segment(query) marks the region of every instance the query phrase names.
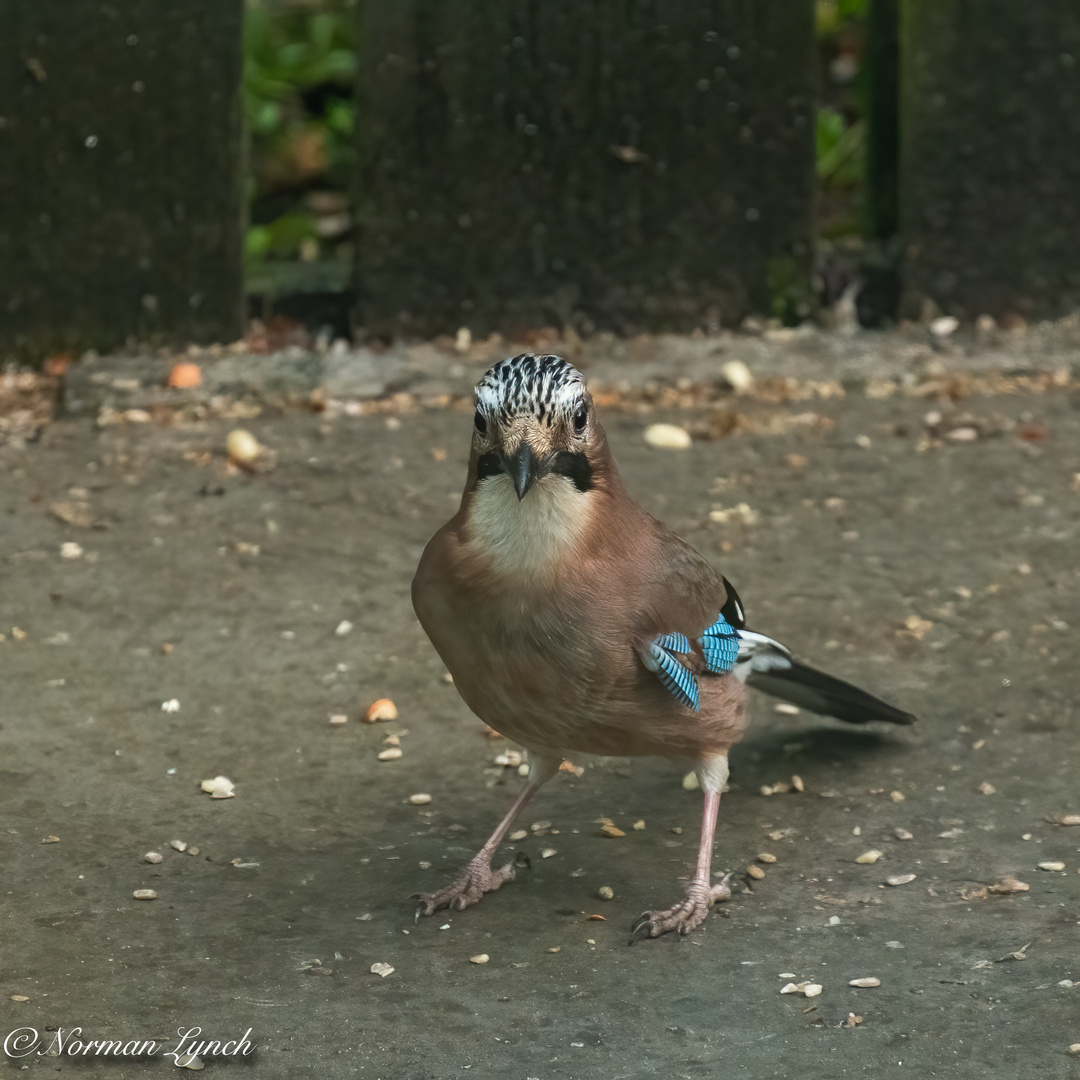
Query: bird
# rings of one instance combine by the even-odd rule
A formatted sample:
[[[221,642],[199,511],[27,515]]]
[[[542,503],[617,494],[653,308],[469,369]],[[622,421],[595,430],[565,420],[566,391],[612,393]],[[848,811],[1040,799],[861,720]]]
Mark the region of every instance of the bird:
[[[855,723],[871,721],[911,724],[915,717],[838,678],[803,664],[782,644],[747,627],[742,602],[732,585],[698,552],[634,500],[622,481],[583,374],[560,356],[527,353],[500,360],[475,385],[472,441],[465,488],[456,514],[427,542],[412,583],[413,609],[465,703],[483,722],[528,750],[527,782],[488,840],[449,886],[415,896],[418,919],[444,909],[463,910],[514,877],[514,864],[495,866],[496,851],[524,807],[570,755],[659,756],[691,763],[704,797],[698,856],[681,899],[668,908],[645,911],[632,927],[630,942],[695,931],[714,903],[731,897],[728,878],[713,882],[712,857],[720,800],[729,775],[728,752],[748,727],[747,687],[757,688],[805,709]]]

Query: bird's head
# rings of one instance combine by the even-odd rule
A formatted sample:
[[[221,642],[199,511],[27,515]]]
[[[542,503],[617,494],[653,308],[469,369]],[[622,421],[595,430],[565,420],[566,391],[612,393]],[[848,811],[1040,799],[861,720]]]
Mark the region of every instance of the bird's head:
[[[560,356],[524,354],[500,361],[487,371],[476,386],[473,444],[477,483],[497,474],[508,474],[520,502],[542,478],[553,474],[565,477],[582,493],[593,487],[595,466],[606,443],[582,374]]]

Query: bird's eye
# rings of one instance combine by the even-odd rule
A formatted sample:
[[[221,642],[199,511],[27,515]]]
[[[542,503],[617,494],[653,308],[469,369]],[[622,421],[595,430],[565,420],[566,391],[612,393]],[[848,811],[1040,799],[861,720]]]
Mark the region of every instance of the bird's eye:
[[[575,413],[573,417],[573,423],[575,434],[580,435],[585,431],[588,417],[588,412],[586,407],[582,406]]]
[[[474,417],[474,424],[476,431],[482,435],[486,435],[488,427],[486,419],[480,410],[476,410]]]

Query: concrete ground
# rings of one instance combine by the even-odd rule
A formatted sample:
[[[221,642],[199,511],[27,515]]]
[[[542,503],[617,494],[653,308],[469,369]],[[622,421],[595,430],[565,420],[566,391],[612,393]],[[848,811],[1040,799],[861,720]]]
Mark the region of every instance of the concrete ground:
[[[220,1075],[431,1080],[462,1076],[549,1080],[682,1077],[1066,1078],[1080,1075],[1080,883],[1079,817],[1080,386],[1074,376],[966,380],[947,370],[840,388],[775,382],[742,398],[643,386],[631,366],[602,413],[630,490],[722,568],[739,589],[753,627],[922,717],[915,729],[868,730],[777,710],[760,695],[721,810],[715,868],[732,870],[735,895],[687,939],[626,944],[639,911],[673,902],[694,856],[700,799],[665,760],[582,760],[583,775],[560,774],[526,813],[518,879],[473,909],[414,922],[410,893],[443,884],[483,840],[522,782],[456,695],[411,612],[407,587],[424,542],[454,509],[464,477],[470,414],[443,393],[344,410],[230,406],[125,416],[101,402],[69,416],[0,449],[0,1031],[0,1075],[147,1077],[171,1068],[179,1030],[254,1044],[204,1061]],[[251,476],[225,464],[226,433],[244,425],[273,453]],[[142,1059],[72,1057],[73,1039],[157,1040]],[[647,446],[642,430],[660,419],[704,435],[682,452]],[[398,720],[364,725],[362,710],[378,697],[396,702]],[[222,774],[235,782],[235,798],[212,799],[199,784]],[[787,983],[821,985],[819,996],[780,992]],[[762,794],[797,775],[805,790]],[[392,733],[403,757],[377,760]],[[626,835],[601,837],[599,819],[610,818]],[[463,386],[483,367],[454,369]]]

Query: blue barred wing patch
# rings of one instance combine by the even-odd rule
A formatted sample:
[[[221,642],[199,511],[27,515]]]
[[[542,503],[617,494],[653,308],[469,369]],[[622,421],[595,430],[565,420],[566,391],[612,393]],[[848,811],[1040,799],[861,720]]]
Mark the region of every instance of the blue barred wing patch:
[[[737,660],[739,651],[739,635],[722,613],[713,624],[705,630],[699,639],[705,658],[707,670],[714,674],[724,674],[732,670]]]
[[[678,658],[675,653],[688,653],[691,647],[688,639],[682,633],[663,634],[648,645],[646,655],[643,659],[647,667],[656,673],[662,684],[676,698],[690,708],[696,711],[699,706],[699,690],[696,677]]]

